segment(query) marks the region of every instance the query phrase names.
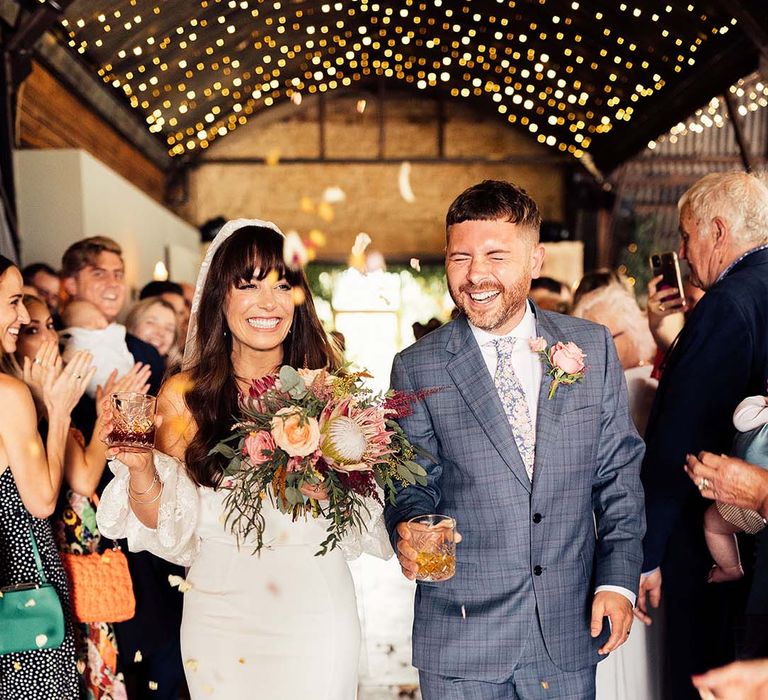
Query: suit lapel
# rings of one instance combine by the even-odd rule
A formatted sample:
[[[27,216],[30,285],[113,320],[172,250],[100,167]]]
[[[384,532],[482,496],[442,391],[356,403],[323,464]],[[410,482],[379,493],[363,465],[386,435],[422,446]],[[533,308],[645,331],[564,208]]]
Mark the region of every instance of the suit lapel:
[[[530,492],[531,484],[495,386],[483,358],[479,347],[464,316],[460,316],[454,323],[453,330],[445,349],[454,356],[447,364],[447,370],[457,388],[486,434],[489,440],[521,484]]]
[[[534,467],[534,483],[537,479],[537,475],[544,467],[548,453],[553,441],[552,436],[558,435],[560,421],[569,393],[566,387],[561,386],[556,392],[552,399],[547,399],[552,378],[546,373],[546,365],[543,370],[537,407],[536,438],[536,447]],[[559,341],[568,342],[567,338],[561,337],[561,333],[557,326],[534,305],[533,306],[536,317],[537,333],[546,339],[548,348]]]

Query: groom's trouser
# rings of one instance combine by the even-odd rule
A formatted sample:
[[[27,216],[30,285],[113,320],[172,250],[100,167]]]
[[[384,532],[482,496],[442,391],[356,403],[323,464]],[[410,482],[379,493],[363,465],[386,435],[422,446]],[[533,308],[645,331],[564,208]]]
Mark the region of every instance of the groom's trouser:
[[[592,666],[575,672],[563,671],[552,662],[546,649],[537,618],[532,625],[526,645],[511,676],[503,682],[492,682],[446,677],[422,671],[419,672],[422,700],[594,700],[596,667]]]

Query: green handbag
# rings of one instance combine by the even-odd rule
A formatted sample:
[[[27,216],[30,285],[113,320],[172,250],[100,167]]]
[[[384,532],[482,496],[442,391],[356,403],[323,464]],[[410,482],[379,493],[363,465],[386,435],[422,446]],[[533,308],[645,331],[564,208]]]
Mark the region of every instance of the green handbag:
[[[30,523],[29,534],[40,582],[20,583],[0,589],[0,654],[6,654],[41,649],[58,648],[62,644],[65,634],[65,622],[61,603],[55,589],[46,579],[33,531]]]

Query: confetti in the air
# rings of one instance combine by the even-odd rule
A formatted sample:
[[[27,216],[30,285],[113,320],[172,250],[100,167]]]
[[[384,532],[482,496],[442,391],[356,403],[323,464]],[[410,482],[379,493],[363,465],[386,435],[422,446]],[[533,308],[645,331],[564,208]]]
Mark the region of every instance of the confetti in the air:
[[[291,96],[291,101],[297,106],[301,104],[302,100],[302,94],[299,92],[294,92]]]
[[[410,267],[416,271],[419,272],[421,271],[420,262],[421,261],[417,258],[411,258],[410,261]]]
[[[169,575],[168,578],[169,584],[173,587],[177,587],[181,593],[185,593],[192,589],[192,584],[180,576],[176,575]]]
[[[364,99],[359,99],[356,104],[356,110],[359,114],[363,114],[365,111],[367,105],[367,101]]]
[[[318,229],[311,229],[308,235],[310,243],[314,246],[319,248],[325,246],[327,241],[326,237],[324,233]]]
[[[134,663],[138,663],[142,662],[143,658],[142,652],[138,649],[135,653],[134,658]]]
[[[325,189],[322,196],[322,201],[331,204],[337,204],[346,201],[346,194],[339,186],[330,186]]]
[[[416,198],[411,187],[410,181],[411,169],[411,164],[406,161],[400,165],[398,180],[401,197],[408,203],[412,203],[416,201]]]
[[[330,222],[334,220],[335,214],[333,207],[330,203],[326,202],[320,202],[317,207],[317,213],[320,218],[326,222]]]
[[[307,264],[309,257],[307,249],[297,231],[290,231],[286,234],[283,246],[283,253],[284,261],[288,268],[295,271],[301,269]]]
[[[187,659],[184,663],[185,667],[189,670],[193,672],[197,670],[198,666],[198,661],[195,659]]]
[[[291,291],[292,299],[294,306],[298,306],[302,305],[305,301],[306,297],[305,293],[302,288],[298,287],[294,287]]]
[[[268,166],[278,166],[280,159],[280,153],[279,149],[271,149],[266,156],[265,161]]]
[[[41,648],[47,643],[48,639],[47,635],[43,634],[40,634],[35,637],[35,642],[38,647]]]
[[[302,212],[307,213],[314,213],[315,209],[315,205],[312,199],[305,196],[300,199],[300,208]]]
[[[155,681],[151,680],[148,682],[148,686],[150,690],[154,691],[158,689],[158,683]]]

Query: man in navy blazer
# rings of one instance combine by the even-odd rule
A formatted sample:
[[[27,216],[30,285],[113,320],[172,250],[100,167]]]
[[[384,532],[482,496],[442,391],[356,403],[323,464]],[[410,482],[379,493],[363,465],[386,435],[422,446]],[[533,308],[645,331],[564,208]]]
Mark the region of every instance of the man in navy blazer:
[[[384,512],[404,574],[413,579],[418,570],[405,521],[422,514],[441,513],[455,518],[463,538],[457,549],[456,575],[449,580],[417,585],[413,634],[413,663],[419,670],[424,700],[487,700],[505,698],[594,699],[596,662],[627,640],[640,568],[644,520],[639,468],[644,448],[628,414],[626,384],[610,333],[602,326],[538,309],[527,297],[532,278],[539,275],[545,252],[538,239],[540,218],[536,204],[523,190],[507,182],[486,181],[463,192],[448,211],[446,269],[450,292],[462,314],[399,354],[393,362],[392,385],[402,391],[439,388],[414,406],[414,414],[401,422],[411,440],[434,456],[435,461],[420,460],[428,474],[427,487],[408,486]],[[550,347],[559,341],[575,343],[587,355],[584,380],[557,386],[550,400],[551,377],[528,341],[541,336]],[[513,411],[497,372],[508,373],[510,365],[520,386]],[[534,438],[535,457],[521,438],[516,410],[528,413],[526,434]]]
[[[647,450],[641,471],[646,494],[647,527],[638,616],[648,622],[648,602],[658,604],[664,579],[665,600],[665,698],[676,700],[699,698],[690,681],[691,675],[734,660],[734,613],[743,612],[743,594],[735,584],[707,584],[707,573],[712,564],[703,536],[702,514],[707,505],[682,469],[687,455],[705,450],[719,454],[729,453],[735,433],[732,415],[737,404],[749,395],[765,394],[768,377],[768,188],[764,179],[742,172],[708,174],[692,186],[679,201],[681,242],[678,255],[689,262],[692,282],[706,292],[691,313],[670,354],[660,382],[646,432]],[[754,586],[748,611],[765,616],[768,612],[765,589]],[[761,620],[764,635],[768,633],[767,616]],[[768,552],[760,558],[764,567],[768,567]],[[768,651],[764,646],[753,653],[765,655]]]

